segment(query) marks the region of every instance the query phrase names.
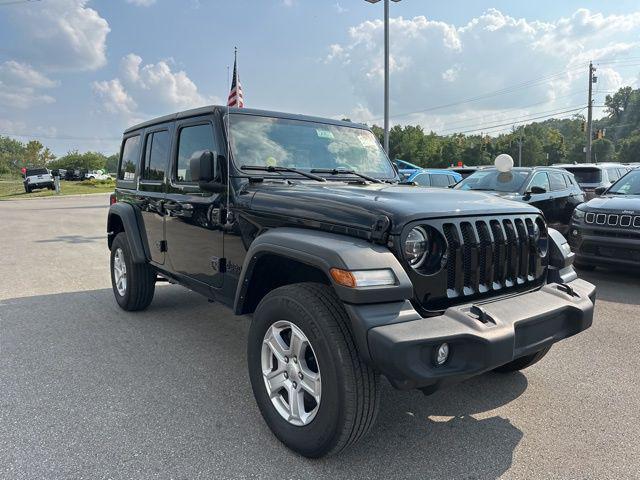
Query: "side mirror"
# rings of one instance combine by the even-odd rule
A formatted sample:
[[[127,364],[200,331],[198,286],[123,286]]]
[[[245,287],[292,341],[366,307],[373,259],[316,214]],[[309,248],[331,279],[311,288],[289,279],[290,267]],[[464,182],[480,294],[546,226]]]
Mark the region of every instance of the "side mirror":
[[[226,185],[215,181],[218,179],[219,165],[222,157],[213,152],[207,150],[201,153],[199,157],[190,159],[190,168],[191,180],[198,183],[200,190],[216,193],[220,193],[226,190]]]
[[[607,187],[603,186],[602,186],[595,188],[595,191],[594,191],[596,195],[600,196],[605,193],[605,192],[607,189]]]
[[[535,185],[531,187],[530,192],[532,194],[543,194],[547,192],[548,191],[544,188],[539,186],[535,186]]]

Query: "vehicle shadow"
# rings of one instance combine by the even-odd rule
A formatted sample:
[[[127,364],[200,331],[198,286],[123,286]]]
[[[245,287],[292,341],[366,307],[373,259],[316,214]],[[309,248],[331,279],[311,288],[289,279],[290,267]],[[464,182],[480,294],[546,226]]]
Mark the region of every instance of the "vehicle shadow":
[[[107,289],[0,300],[0,378],[4,387],[0,391],[0,436],[10,448],[7,459],[0,452],[0,461],[29,478],[52,477],[152,477],[160,471],[167,477],[194,478],[301,478],[497,478],[511,467],[514,451],[524,434],[508,420],[492,411],[518,398],[527,388],[527,378],[521,373],[509,375],[487,374],[425,397],[417,391],[397,392],[383,379],[378,423],[361,443],[337,456],[315,461],[302,458],[285,448],[266,427],[255,404],[246,372],[246,339],[250,318],[235,318],[227,309],[211,304],[198,295],[170,285],[159,285],[152,305],[145,312],[127,313],[116,306],[111,289]]]
[[[637,272],[631,269],[612,268],[598,267],[595,271],[590,271],[578,270],[579,277],[597,286],[597,299],[617,303],[633,305],[640,305],[640,277]]]
[[[88,243],[92,243],[100,241],[104,241],[106,239],[106,235],[96,236],[70,235],[66,235],[62,236],[58,236],[53,238],[47,239],[36,240],[35,243],[66,243],[73,244]]]

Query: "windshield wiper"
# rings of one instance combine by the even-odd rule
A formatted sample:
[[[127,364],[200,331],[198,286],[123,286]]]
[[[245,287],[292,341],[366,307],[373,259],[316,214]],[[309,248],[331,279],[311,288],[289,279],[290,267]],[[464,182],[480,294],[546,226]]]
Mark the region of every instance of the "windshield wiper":
[[[325,178],[300,170],[294,168],[278,166],[270,166],[248,165],[244,165],[239,168],[242,170],[249,170],[271,172],[279,173],[280,172],[288,172],[295,173],[314,180],[321,182],[325,182],[327,180]]]
[[[313,169],[309,172],[316,173],[323,173],[336,175],[340,175],[347,174],[354,175],[368,181],[375,183],[382,183],[382,181],[376,178],[363,174],[356,172],[353,170],[335,168],[333,169]]]

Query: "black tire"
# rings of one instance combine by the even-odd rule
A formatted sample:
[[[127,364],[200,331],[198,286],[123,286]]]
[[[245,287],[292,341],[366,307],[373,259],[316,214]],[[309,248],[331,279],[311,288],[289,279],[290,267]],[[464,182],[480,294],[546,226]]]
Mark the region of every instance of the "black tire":
[[[592,271],[596,269],[596,266],[591,264],[586,264],[579,262],[574,262],[574,266],[578,269],[584,271]]]
[[[147,263],[133,263],[128,241],[125,232],[121,232],[115,237],[111,248],[110,267],[112,287],[117,302],[122,309],[129,311],[137,311],[147,309],[153,298],[155,289],[156,271]],[[123,295],[121,295],[117,288],[114,274],[114,258],[119,248],[123,252],[126,269],[127,284]]]
[[[29,186],[25,186],[25,192],[27,193],[31,193],[31,188]]]
[[[531,366],[541,360],[550,350],[551,346],[549,346],[535,353],[525,356],[516,359],[506,364],[495,369],[496,372],[505,373],[509,373],[521,370]]]
[[[285,286],[272,291],[264,297],[256,309],[249,332],[248,345],[248,369],[255,398],[264,419],[277,438],[289,448],[307,457],[317,458],[338,453],[358,441],[371,429],[376,417],[380,398],[379,375],[361,360],[352,336],[347,315],[341,303],[331,288],[323,284],[304,283]],[[315,354],[322,381],[321,398],[316,415],[308,424],[301,426],[292,425],[280,415],[272,403],[265,386],[261,364],[261,350],[265,334],[272,324],[281,319],[295,324],[307,337]]]

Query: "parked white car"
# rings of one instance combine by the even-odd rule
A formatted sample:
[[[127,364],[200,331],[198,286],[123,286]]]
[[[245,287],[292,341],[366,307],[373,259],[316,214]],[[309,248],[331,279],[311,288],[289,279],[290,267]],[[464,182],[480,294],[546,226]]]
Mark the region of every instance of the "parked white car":
[[[33,190],[47,188],[54,191],[54,181],[52,176],[46,168],[31,168],[26,170],[23,183],[26,193],[31,193]]]
[[[110,176],[106,174],[101,170],[97,170],[95,171],[89,171],[85,176],[86,179],[105,180],[111,178]]]

